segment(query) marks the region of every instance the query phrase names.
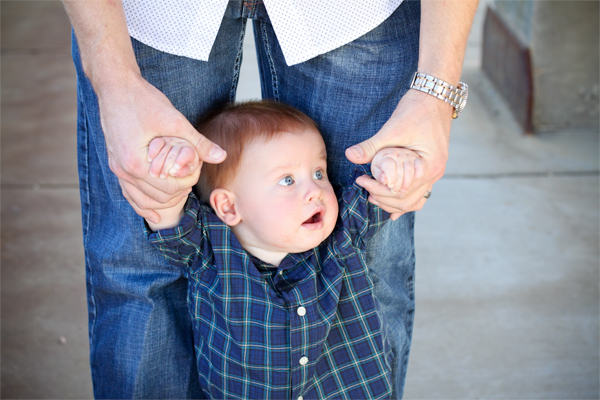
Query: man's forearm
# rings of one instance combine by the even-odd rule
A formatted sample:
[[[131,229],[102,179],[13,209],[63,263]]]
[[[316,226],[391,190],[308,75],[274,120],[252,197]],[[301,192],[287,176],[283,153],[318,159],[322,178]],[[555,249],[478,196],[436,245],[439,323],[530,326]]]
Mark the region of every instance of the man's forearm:
[[[446,81],[456,86],[460,79],[467,41],[473,18],[477,8],[478,0],[421,0],[421,14],[420,45],[418,70]]]
[[[82,60],[82,64],[85,72],[97,93],[103,89],[103,87],[121,83],[133,75],[139,75],[140,71],[136,61],[127,27],[123,6],[121,0],[62,0],[76,35]]]

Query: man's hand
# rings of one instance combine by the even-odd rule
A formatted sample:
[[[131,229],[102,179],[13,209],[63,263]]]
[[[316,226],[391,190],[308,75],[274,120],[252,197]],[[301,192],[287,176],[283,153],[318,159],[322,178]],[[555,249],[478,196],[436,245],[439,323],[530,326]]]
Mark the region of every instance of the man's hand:
[[[365,176],[359,177],[356,182],[370,192],[369,200],[392,214],[391,218],[395,220],[404,213],[421,209],[426,201],[424,196],[427,191],[431,191],[433,184],[443,176],[448,156],[448,151],[452,114],[451,106],[427,94],[410,89],[400,102],[392,116],[375,136],[346,150],[346,157],[355,164],[365,164],[371,162],[378,154],[382,154],[390,148],[401,147],[414,151],[419,157],[415,162],[414,178],[409,186],[403,184],[401,190],[397,190]]]
[[[181,202],[198,179],[199,169],[187,177],[188,168],[183,168],[173,177],[162,179],[149,175],[148,147],[153,138],[164,136],[178,137],[192,143],[200,161],[215,163],[221,162],[226,156],[225,152],[197,132],[181,113],[176,110],[166,96],[143,78],[136,60],[128,30],[122,0],[98,1],[63,0],[77,38],[83,69],[98,96],[101,124],[105,136],[110,168],[118,177],[123,194],[138,214],[152,222],[159,223],[160,217],[154,210],[169,208]]]
[[[104,85],[98,93],[102,127],[105,135],[110,168],[117,176],[124,195],[138,214],[150,221],[159,222],[161,217],[153,210],[169,208],[179,203],[191,191],[191,187],[196,183],[200,172],[200,168],[191,171],[187,168],[180,169],[175,176],[170,176],[165,179],[149,175],[150,165],[148,159],[149,143],[156,137],[168,136],[182,138],[190,143],[202,161],[217,163],[223,161],[226,155],[222,149],[197,132],[181,113],[174,108],[166,96],[141,77],[124,81],[116,81]]]
[[[347,150],[346,155],[351,162],[360,164],[369,163],[379,151],[387,147],[402,147],[415,151],[424,163],[424,175],[419,179],[415,179],[408,191],[395,194],[388,188],[373,180],[356,180],[371,193],[370,200],[392,214],[391,219],[396,219],[403,213],[421,209],[425,203],[424,193],[432,190],[433,184],[443,176],[448,155],[448,150],[452,111],[451,106],[432,96],[415,90],[409,90],[401,100],[390,119],[375,136]],[[435,76],[456,86],[460,77],[470,27],[478,4],[478,0],[447,1],[429,0],[421,0],[421,9],[419,59],[417,70]]]

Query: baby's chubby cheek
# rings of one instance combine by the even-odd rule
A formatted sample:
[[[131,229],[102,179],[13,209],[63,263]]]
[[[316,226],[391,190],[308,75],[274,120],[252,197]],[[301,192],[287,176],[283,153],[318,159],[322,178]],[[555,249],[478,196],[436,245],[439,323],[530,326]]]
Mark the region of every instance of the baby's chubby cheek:
[[[331,227],[330,227],[332,231],[334,228],[338,218],[339,210],[338,202],[336,196],[332,193],[331,197],[329,199],[328,197],[327,208],[327,214],[326,218],[330,221]]]
[[[292,244],[297,240],[298,230],[295,221],[294,215],[298,211],[284,210],[284,212],[272,216],[271,223],[273,236],[281,243],[285,245]]]

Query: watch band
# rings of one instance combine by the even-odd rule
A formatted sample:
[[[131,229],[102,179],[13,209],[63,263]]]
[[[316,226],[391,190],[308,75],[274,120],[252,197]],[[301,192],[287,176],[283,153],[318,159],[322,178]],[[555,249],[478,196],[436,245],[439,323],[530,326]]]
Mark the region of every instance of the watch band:
[[[459,81],[458,88],[442,80],[421,72],[415,72],[410,85],[410,89],[414,89],[431,95],[449,104],[454,108],[453,119],[455,119],[461,114],[465,107],[468,96],[468,85]]]

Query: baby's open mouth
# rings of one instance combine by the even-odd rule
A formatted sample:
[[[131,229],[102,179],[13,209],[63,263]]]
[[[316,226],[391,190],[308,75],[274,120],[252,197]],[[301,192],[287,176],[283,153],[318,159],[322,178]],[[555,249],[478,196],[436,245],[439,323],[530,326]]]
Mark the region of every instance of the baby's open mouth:
[[[318,212],[316,213],[305,221],[304,224],[312,224],[320,222],[322,219],[321,212]]]

